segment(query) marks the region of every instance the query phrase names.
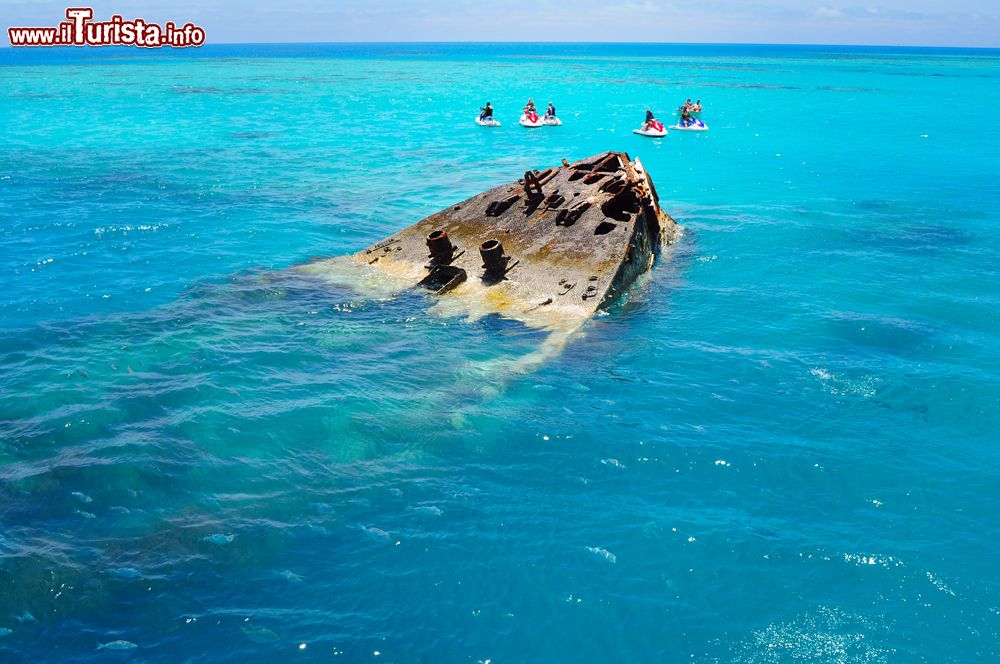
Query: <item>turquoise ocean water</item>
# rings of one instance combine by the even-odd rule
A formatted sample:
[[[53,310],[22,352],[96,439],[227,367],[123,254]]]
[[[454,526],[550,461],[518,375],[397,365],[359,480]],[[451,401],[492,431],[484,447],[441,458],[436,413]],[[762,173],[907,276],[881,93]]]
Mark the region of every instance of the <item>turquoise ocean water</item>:
[[[179,53],[112,50],[0,52],[0,661],[769,662],[974,662],[1000,659],[1000,267],[1000,187],[1000,51],[821,48],[816,46],[410,45],[211,47]],[[375,299],[304,273],[295,267],[316,257],[347,255],[449,204],[520,174],[612,149],[640,157],[654,177],[664,208],[684,226],[683,239],[611,311],[590,322],[556,356],[518,376],[500,370],[540,347],[545,335],[506,320],[439,317],[421,293]],[[649,140],[631,134],[649,107],[665,118],[686,97],[701,98],[710,133]],[[526,97],[556,104],[565,126],[530,132],[516,125]],[[489,99],[504,127],[482,130],[472,118]]]

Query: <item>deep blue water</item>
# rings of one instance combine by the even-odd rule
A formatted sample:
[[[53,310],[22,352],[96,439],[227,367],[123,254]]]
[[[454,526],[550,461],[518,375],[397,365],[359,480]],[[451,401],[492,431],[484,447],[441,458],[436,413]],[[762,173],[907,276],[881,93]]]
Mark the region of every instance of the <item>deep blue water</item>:
[[[176,661],[973,662],[1000,659],[1000,287],[1000,185],[1000,52],[984,50],[704,45],[373,45],[213,46],[187,51],[0,51],[0,661]],[[315,258],[349,254],[424,216],[522,173],[612,149],[641,157],[684,235],[622,301],[586,325],[557,355],[519,375],[506,370],[544,344],[545,334],[505,320],[442,317],[420,293],[377,298],[298,269]],[[647,107],[666,117],[686,97],[701,98],[711,132],[653,141],[632,135]],[[516,126],[518,110],[528,96],[555,101],[565,125],[532,132]],[[471,121],[488,98],[505,126],[487,131]],[[98,648],[119,640],[135,649]]]

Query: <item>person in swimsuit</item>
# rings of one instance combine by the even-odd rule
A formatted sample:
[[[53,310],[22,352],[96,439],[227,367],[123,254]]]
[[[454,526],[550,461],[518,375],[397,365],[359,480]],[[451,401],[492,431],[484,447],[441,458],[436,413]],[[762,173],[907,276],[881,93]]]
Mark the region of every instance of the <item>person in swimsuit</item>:
[[[649,130],[655,120],[654,113],[650,110],[646,110],[646,118],[643,124],[643,130]]]
[[[480,120],[484,121],[488,118],[493,119],[493,108],[490,102],[488,101],[485,107],[482,107],[481,110]]]

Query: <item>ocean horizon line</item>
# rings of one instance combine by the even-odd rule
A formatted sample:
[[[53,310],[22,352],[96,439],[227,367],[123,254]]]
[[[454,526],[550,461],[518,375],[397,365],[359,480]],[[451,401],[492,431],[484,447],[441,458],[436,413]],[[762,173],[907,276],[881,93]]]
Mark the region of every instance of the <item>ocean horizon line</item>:
[[[332,41],[274,41],[254,42],[214,41],[195,48],[202,49],[223,46],[233,47],[238,46],[250,47],[271,46],[358,46],[381,45],[476,46],[507,45],[561,46],[722,46],[757,47],[896,49],[921,50],[1000,51],[1000,44],[992,46],[856,43],[794,42],[770,42],[734,41],[730,42],[668,41],[588,41],[566,40],[541,41],[521,40],[482,40],[460,41],[428,40],[373,40],[345,41],[336,40]],[[70,45],[43,47],[15,47],[8,43],[0,45],[0,49],[23,50],[59,50],[64,51],[87,48],[92,49],[132,49],[132,46],[97,46],[83,47]],[[165,50],[188,50],[166,48]],[[161,49],[144,50],[154,52]]]

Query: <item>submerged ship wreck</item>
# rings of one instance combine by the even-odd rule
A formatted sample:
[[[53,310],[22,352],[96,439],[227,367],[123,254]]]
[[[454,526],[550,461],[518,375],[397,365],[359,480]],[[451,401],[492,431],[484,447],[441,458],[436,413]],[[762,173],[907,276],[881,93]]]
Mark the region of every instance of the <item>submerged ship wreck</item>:
[[[662,246],[673,241],[678,231],[675,221],[660,208],[657,191],[639,159],[631,160],[626,153],[608,152],[580,161],[540,171],[527,171],[519,181],[496,187],[430,216],[352,256],[353,260],[395,277],[403,286],[422,287],[445,298],[458,300],[469,310],[501,315],[546,328],[557,321],[584,320],[615,299],[642,273],[651,268]]]

